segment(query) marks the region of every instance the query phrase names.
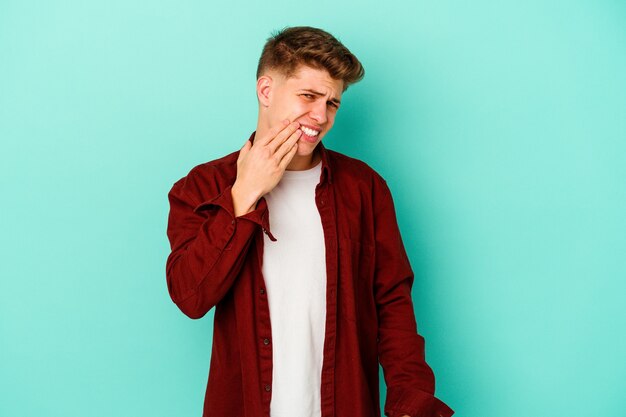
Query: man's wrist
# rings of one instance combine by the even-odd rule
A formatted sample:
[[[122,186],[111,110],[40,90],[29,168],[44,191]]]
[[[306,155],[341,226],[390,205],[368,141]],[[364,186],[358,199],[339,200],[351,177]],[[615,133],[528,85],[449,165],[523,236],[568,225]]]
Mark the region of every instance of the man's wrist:
[[[237,182],[231,187],[231,192],[235,217],[239,217],[240,216],[248,213],[254,210],[258,201],[260,197],[256,197],[254,194],[243,192],[239,187]]]

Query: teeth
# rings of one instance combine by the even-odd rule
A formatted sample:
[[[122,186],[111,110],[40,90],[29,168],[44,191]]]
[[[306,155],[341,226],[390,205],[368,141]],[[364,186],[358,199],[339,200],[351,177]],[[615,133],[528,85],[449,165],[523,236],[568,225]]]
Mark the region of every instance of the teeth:
[[[301,126],[301,130],[306,134],[309,136],[317,136],[319,133],[320,132],[303,126]]]

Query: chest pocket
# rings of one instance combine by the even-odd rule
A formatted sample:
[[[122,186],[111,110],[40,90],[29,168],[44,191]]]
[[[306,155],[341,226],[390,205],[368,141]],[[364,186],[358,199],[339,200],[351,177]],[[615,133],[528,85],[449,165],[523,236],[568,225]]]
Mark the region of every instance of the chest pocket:
[[[373,290],[374,252],[374,248],[372,244],[363,243],[344,237],[339,237],[338,245],[339,249],[338,294],[338,312],[341,318],[353,321],[357,320],[360,316],[361,312],[374,306]]]

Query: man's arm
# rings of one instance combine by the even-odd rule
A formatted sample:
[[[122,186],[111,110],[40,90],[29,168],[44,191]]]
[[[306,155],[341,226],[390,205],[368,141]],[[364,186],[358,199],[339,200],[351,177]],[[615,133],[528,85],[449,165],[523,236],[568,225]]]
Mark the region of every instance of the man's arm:
[[[192,318],[201,318],[225,296],[239,273],[249,249],[254,232],[262,223],[262,218],[267,216],[267,204],[261,197],[276,186],[297,150],[297,141],[302,133],[297,122],[290,123],[285,120],[251,143],[247,141],[241,149],[237,161],[237,177],[233,184],[215,191],[215,195],[207,201],[197,201],[196,192],[200,187],[199,180],[214,184],[216,180],[199,179],[197,175],[189,175],[175,184],[169,194],[170,209],[167,232],[172,250],[166,262],[166,273],[169,293],[172,299],[185,314]]]
[[[375,205],[376,261],[374,289],[379,321],[378,337],[379,341],[379,360],[382,366],[387,388],[387,394],[384,411],[388,417],[449,417],[455,412],[434,396],[435,382],[433,371],[425,361],[425,342],[422,336],[418,334],[411,296],[411,292],[414,276],[401,237],[397,222],[393,200],[389,189],[385,181],[375,182],[374,199]]]
[[[252,240],[254,231],[259,227],[258,223],[266,206],[259,207],[241,217],[235,217],[231,189],[230,185],[212,199],[201,203],[194,200],[185,188],[185,180],[181,180],[174,185],[168,195],[170,209],[167,232],[172,250],[166,261],[166,274],[169,292],[172,299],[185,314],[192,318],[200,318],[222,299],[232,285],[243,264]]]

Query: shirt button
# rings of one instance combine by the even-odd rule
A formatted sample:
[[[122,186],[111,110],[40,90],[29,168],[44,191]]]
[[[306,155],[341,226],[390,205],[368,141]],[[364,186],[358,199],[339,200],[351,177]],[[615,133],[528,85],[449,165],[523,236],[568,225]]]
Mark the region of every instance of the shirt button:
[[[270,341],[268,338],[265,338],[263,341],[263,342],[265,345],[269,345]]]
[[[265,291],[262,287],[260,290],[260,294],[262,295],[265,294]]]
[[[235,224],[235,220],[231,220],[231,224]]]
[[[265,228],[262,228],[263,233],[267,234],[267,232]]]
[[[321,205],[324,205],[325,204],[325,200],[322,199],[321,201]]]
[[[269,392],[271,390],[271,386],[267,384],[265,386],[265,391]]]

